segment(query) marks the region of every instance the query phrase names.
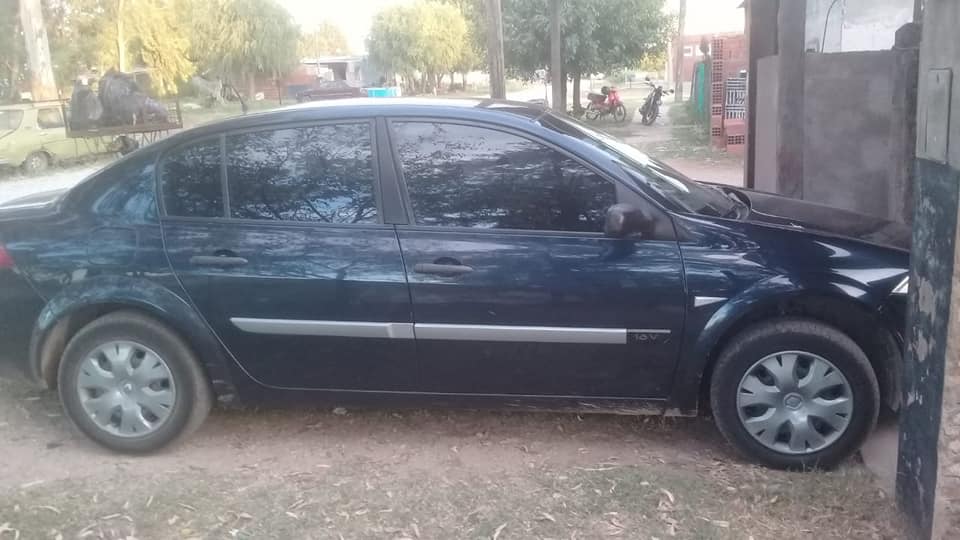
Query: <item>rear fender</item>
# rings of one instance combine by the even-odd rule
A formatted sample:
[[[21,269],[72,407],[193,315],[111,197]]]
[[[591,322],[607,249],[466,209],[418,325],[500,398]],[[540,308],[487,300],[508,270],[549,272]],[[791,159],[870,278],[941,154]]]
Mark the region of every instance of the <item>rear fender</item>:
[[[155,317],[179,332],[193,349],[210,380],[219,401],[229,403],[235,399],[236,390],[230,370],[228,354],[214,334],[186,300],[168,289],[152,281],[133,277],[113,275],[94,277],[64,288],[49,300],[39,315],[31,337],[29,361],[31,374],[35,380],[48,387],[55,386],[57,368],[66,343],[78,329],[90,319],[118,309],[134,309]]]

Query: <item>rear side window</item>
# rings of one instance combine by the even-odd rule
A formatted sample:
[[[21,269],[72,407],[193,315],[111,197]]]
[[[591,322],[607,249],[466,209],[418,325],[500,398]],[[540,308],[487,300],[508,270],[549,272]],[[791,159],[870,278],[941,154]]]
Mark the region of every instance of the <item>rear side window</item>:
[[[219,138],[213,138],[179,148],[167,155],[162,164],[161,177],[164,206],[167,215],[186,217],[224,217],[224,207],[222,187],[221,150]]]
[[[393,131],[404,177],[417,224],[455,227],[580,232],[602,232],[606,210],[617,202],[616,186],[567,155],[534,141],[498,130],[455,124],[418,122],[394,122]]]
[[[64,127],[63,117],[59,108],[46,108],[37,110],[37,120],[38,126],[42,129],[50,129]]]
[[[372,143],[369,123],[348,123],[262,131],[226,136],[227,174],[231,218],[311,222],[338,224],[361,224],[378,223]]]
[[[23,111],[19,110],[0,110],[0,131],[13,130],[17,129],[20,125],[23,115]]]

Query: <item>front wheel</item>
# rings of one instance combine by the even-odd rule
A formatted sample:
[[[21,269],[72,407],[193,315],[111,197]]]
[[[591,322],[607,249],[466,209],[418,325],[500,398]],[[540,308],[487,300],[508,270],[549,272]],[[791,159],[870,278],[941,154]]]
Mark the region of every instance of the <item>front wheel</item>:
[[[24,172],[28,175],[39,175],[46,171],[50,165],[50,157],[45,153],[41,151],[37,151],[30,154],[25,160],[22,165]]]
[[[627,115],[625,106],[622,104],[618,104],[614,109],[612,113],[613,118],[616,122],[620,123],[626,120]]]
[[[588,120],[594,121],[599,119],[601,115],[600,111],[591,105],[584,111],[584,118]]]
[[[641,120],[643,125],[652,125],[656,120],[659,115],[659,107],[655,105],[652,105],[644,112]]]
[[[79,330],[66,346],[58,375],[58,390],[66,414],[80,431],[96,442],[112,450],[127,453],[144,453],[154,451],[187,434],[200,425],[212,406],[212,391],[193,351],[174,331],[158,321],[136,312],[118,311],[99,318]]]
[[[790,469],[831,468],[858,450],[875,425],[879,413],[880,399],[876,376],[865,354],[853,340],[835,328],[812,320],[786,318],[756,325],[735,336],[722,352],[714,369],[710,395],[712,411],[718,427],[731,444],[746,456],[772,467]]]

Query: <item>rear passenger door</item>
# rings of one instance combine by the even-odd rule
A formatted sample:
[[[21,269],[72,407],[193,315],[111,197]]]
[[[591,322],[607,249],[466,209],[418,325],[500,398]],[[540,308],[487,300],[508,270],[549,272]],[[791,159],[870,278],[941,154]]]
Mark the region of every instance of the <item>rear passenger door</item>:
[[[411,307],[398,240],[392,226],[382,224],[374,127],[369,120],[345,120],[332,123],[260,128],[190,142],[165,154],[160,164],[164,234],[170,262],[195,305],[248,374],[265,385],[284,388],[365,390],[409,390],[415,378]]]

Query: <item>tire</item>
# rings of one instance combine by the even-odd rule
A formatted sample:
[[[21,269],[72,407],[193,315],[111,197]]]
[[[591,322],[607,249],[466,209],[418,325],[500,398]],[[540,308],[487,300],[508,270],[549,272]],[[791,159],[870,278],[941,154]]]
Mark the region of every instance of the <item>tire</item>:
[[[190,347],[169,327],[152,318],[133,311],[117,311],[99,318],[80,329],[67,344],[58,373],[58,389],[62,404],[67,415],[80,432],[106,448],[123,453],[141,454],[156,451],[187,435],[201,425],[211,409],[213,398],[209,383]],[[114,366],[97,351],[106,346],[111,352],[114,343],[129,344],[155,354],[166,368],[161,379],[154,378],[154,368],[142,378],[154,380],[147,386],[141,386],[135,374],[123,375],[112,391],[80,387],[89,381],[95,357],[100,356],[99,366]],[[157,416],[138,402],[130,407],[137,413],[128,417],[146,420],[124,424],[120,418],[128,418],[123,412],[138,396],[149,399],[161,394],[168,402],[156,406]],[[111,403],[100,408],[110,425],[104,427],[89,410],[89,403],[107,395]],[[95,373],[98,381],[114,381],[116,373],[125,373],[121,368]],[[132,397],[121,406],[116,404],[128,390]],[[135,369],[140,369],[151,356],[144,356]],[[132,366],[136,355],[127,355]],[[131,428],[127,434],[118,433],[126,427]],[[121,357],[121,350],[117,348],[117,357]]]
[[[650,108],[643,115],[642,120],[642,124],[648,126],[653,124],[656,120],[659,115],[659,108],[654,106]]]
[[[27,156],[22,165],[24,172],[29,175],[37,175],[46,171],[50,165],[50,157],[45,152],[37,151]]]
[[[591,105],[585,110],[584,114],[584,118],[591,121],[595,121],[599,119],[601,115],[600,111],[596,109]]]
[[[746,457],[774,468],[799,470],[834,467],[858,450],[875,426],[880,408],[879,388],[876,375],[865,354],[853,340],[835,328],[816,321],[796,318],[785,318],[755,325],[738,334],[722,351],[713,372],[710,389],[710,402],[717,426],[728,441]],[[795,357],[795,367],[790,378],[785,376],[792,362],[790,356]],[[755,401],[767,401],[777,406],[750,405]],[[814,396],[809,395],[819,386],[824,386],[823,392]],[[792,378],[799,386],[778,382]],[[762,429],[768,426],[778,426],[777,431]],[[766,371],[765,365],[773,366],[774,371]],[[758,390],[753,392],[743,386]]]
[[[618,123],[621,123],[626,120],[627,113],[624,105],[620,104],[612,112],[614,120]]]

